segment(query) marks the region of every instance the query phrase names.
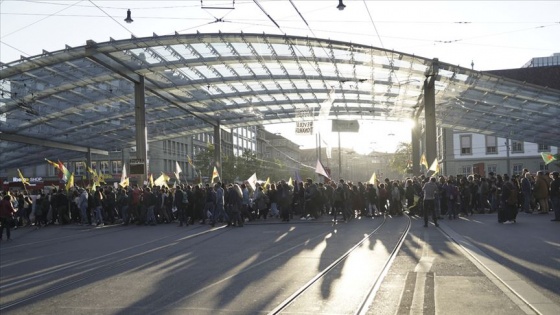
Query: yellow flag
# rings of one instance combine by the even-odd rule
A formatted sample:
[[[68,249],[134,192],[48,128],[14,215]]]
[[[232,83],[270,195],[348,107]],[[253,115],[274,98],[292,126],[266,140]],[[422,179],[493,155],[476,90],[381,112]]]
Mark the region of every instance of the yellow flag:
[[[149,177],[150,186],[153,187],[154,185],[154,181],[153,176],[151,173]]]
[[[104,176],[101,171],[100,169],[98,172],[98,180],[99,184],[103,183],[106,184],[105,179],[104,181]]]
[[[215,178],[218,178],[219,176],[218,170],[217,169],[215,165],[213,170],[211,182],[213,183]]]
[[[293,187],[293,180],[290,176],[288,183],[288,185]]]
[[[28,179],[24,177],[20,170],[18,168],[17,170],[18,174],[25,189],[25,185],[29,185],[30,184]]]
[[[267,188],[270,184],[270,178],[269,176],[263,186],[263,190],[265,191],[269,188]]]
[[[45,158],[46,161],[50,164],[56,169],[59,169],[59,165],[56,163]]]
[[[152,187],[154,184],[161,187],[163,186],[168,187],[168,182],[170,178],[164,173],[162,173],[154,182],[153,180]],[[154,178],[152,177],[151,177],[152,179]]]
[[[74,186],[74,174],[72,171],[71,175],[70,175],[65,187],[67,192],[70,188]]]

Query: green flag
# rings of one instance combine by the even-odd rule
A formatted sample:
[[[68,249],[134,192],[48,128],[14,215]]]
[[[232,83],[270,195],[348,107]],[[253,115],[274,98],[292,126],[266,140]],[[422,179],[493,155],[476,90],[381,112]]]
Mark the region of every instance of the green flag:
[[[541,155],[546,165],[554,161],[558,160],[558,154],[555,155],[550,152],[541,152]]]

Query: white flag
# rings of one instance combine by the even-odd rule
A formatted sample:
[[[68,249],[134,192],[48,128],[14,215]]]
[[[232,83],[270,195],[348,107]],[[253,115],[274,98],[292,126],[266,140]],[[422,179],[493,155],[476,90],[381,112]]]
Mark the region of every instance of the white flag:
[[[433,171],[434,173],[435,174],[439,173],[439,164],[437,158],[436,158],[432,164],[429,169],[429,171]]]
[[[180,180],[179,174],[183,171],[182,170],[177,161],[176,162],[176,172],[174,174],[176,177],[177,181],[181,181]]]
[[[256,189],[257,177],[255,172],[247,181],[251,187],[253,191]]]
[[[119,185],[123,187],[125,187],[129,186],[129,180],[127,176],[126,169],[126,164],[123,164],[123,168],[121,176],[121,179]]]
[[[325,170],[322,164],[318,159],[317,162],[315,173],[319,174],[325,177],[330,179],[330,177]]]

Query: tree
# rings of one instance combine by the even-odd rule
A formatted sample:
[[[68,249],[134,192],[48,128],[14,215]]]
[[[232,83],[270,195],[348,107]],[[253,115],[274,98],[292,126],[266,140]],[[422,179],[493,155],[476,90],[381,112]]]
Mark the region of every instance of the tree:
[[[407,171],[410,166],[410,162],[412,159],[412,144],[410,143],[400,142],[388,166],[394,171],[398,173],[403,175],[407,173]]]
[[[211,178],[212,172],[215,165],[214,160],[214,145],[208,143],[207,150],[201,151],[194,157],[193,164],[195,165],[197,172],[200,172],[203,178]]]

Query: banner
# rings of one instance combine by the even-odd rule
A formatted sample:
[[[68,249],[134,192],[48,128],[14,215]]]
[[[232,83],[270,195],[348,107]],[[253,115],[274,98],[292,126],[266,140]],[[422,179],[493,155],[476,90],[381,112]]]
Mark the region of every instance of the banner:
[[[313,133],[313,117],[311,112],[309,108],[305,108],[301,109],[296,109],[295,116],[296,120],[296,127],[295,134],[298,135],[312,135]]]

